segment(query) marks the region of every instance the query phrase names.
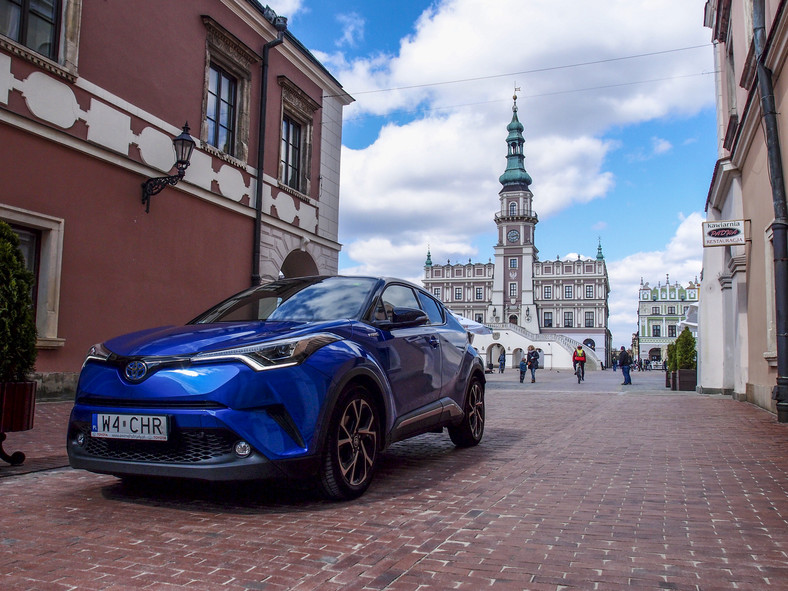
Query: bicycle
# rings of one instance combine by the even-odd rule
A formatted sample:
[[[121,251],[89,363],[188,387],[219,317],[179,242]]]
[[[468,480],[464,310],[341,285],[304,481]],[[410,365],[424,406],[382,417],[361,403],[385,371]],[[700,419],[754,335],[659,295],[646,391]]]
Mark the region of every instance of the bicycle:
[[[584,381],[584,364],[580,363],[576,363],[575,366],[575,373],[577,377],[578,383],[578,384],[582,381]]]

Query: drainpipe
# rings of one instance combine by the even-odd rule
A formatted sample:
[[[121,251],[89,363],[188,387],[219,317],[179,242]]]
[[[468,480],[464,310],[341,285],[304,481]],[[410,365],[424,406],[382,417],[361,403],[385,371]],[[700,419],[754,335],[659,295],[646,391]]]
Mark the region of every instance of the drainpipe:
[[[269,53],[272,48],[282,43],[287,26],[287,18],[275,15],[271,18],[278,33],[277,38],[263,45],[261,91],[258,136],[257,165],[257,177],[255,201],[255,217],[253,243],[251,286],[261,285],[260,266],[260,237],[262,225],[262,210],[264,175],[264,150],[266,123]]]
[[[766,67],[764,54],[766,45],[765,4],[764,0],[753,0],[753,18],[754,44],[757,66],[757,82],[761,98],[762,114],[766,136],[767,154],[774,211],[773,236],[777,347],[777,364],[778,374],[771,398],[776,401],[778,423],[788,423],[788,207],[786,197],[772,78],[772,72]]]

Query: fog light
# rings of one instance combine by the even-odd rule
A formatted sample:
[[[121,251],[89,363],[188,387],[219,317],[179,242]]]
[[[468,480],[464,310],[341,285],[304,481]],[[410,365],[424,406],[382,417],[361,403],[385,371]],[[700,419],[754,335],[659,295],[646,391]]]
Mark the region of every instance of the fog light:
[[[85,445],[86,438],[85,433],[81,432],[77,435],[76,439],[76,443],[81,447]]]
[[[243,458],[247,457],[251,454],[252,450],[251,446],[246,442],[241,440],[236,443],[234,447],[234,451],[237,456]]]

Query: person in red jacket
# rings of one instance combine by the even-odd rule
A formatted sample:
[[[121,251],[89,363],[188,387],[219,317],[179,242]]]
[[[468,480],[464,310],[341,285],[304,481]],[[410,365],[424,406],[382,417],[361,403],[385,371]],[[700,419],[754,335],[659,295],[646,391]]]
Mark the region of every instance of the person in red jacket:
[[[576,349],[573,354],[573,370],[577,373],[577,366],[580,365],[581,376],[581,380],[584,380],[584,368],[586,361],[586,355],[583,349],[582,345],[578,345]]]

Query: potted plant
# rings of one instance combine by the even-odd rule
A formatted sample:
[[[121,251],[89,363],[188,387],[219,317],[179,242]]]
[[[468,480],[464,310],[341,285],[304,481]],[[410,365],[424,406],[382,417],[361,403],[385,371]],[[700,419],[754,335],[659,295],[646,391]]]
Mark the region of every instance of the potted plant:
[[[672,384],[672,376],[675,371],[675,347],[674,343],[670,343],[667,345],[666,362],[665,366],[666,372],[666,388],[671,388]]]
[[[678,390],[687,391],[695,391],[697,383],[696,354],[696,341],[689,329],[685,327],[680,334],[675,343],[675,352],[677,367],[677,372]]]
[[[32,430],[35,410],[36,382],[28,379],[36,361],[36,329],[33,311],[32,290],[35,279],[27,268],[19,246],[18,235],[4,222],[0,221],[0,459],[15,465],[24,462],[24,455],[20,452],[9,455],[1,448],[7,432]]]

